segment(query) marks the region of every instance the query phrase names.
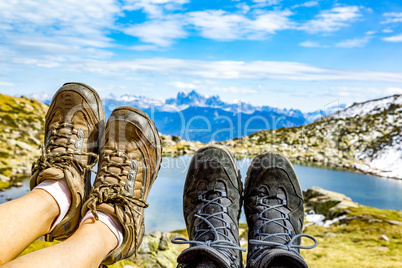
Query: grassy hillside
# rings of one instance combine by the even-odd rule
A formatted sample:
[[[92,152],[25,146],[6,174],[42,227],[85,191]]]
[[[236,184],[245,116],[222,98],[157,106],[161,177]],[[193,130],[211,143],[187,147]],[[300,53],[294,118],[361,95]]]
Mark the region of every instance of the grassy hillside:
[[[39,155],[38,147],[43,140],[43,127],[45,119],[45,115],[48,108],[47,106],[33,99],[12,97],[0,94],[0,172],[2,184],[1,186],[5,186],[9,183],[7,179],[12,176],[30,173],[32,161]]]

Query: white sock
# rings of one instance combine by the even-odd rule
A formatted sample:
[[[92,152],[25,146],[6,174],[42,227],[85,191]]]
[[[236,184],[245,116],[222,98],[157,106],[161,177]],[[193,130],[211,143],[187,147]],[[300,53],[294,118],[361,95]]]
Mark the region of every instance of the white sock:
[[[57,224],[59,224],[66,215],[70,207],[71,203],[71,192],[67,184],[66,180],[46,180],[42,182],[37,186],[33,189],[42,189],[49,193],[55,199],[60,211],[58,217],[52,226],[49,232],[51,232]]]
[[[105,224],[112,232],[116,237],[118,240],[118,245],[111,252],[122,244],[123,240],[123,228],[121,224],[117,218],[113,216],[108,213],[101,211],[97,211],[98,216],[99,220]],[[81,221],[80,226],[86,219],[93,218],[94,218],[92,213],[89,209]]]

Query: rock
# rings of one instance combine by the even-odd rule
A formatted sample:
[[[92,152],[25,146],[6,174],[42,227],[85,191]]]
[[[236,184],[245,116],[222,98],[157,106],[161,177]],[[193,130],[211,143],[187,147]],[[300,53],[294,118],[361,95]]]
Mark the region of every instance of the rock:
[[[384,234],[382,235],[377,239],[382,240],[388,242],[389,242],[390,239],[385,235]]]
[[[21,182],[17,182],[13,183],[13,186],[16,187],[22,187],[23,185],[23,183]]]
[[[326,216],[327,219],[332,219],[339,216],[347,214],[349,212],[348,208],[353,207],[358,207],[358,204],[354,202],[348,197],[343,194],[338,193],[330,191],[317,187],[313,187],[304,191],[303,190],[303,194],[305,203],[305,211],[314,210],[318,214],[322,214]]]
[[[335,234],[331,232],[327,232],[329,233],[325,233],[324,236],[325,237],[336,237],[336,234]]]
[[[169,247],[168,242],[169,244],[168,239],[168,238],[166,233],[162,233],[159,244],[158,249],[161,250],[167,250]]]
[[[179,235],[172,233],[152,232],[144,235],[143,241],[135,258],[134,256],[130,259],[135,263],[134,268],[145,267],[153,267],[157,268],[161,267],[166,268],[173,268],[177,266],[176,260],[181,251],[188,247],[188,245],[174,245],[170,242],[172,238]]]
[[[375,248],[374,251],[378,251],[385,252],[390,250],[386,247],[377,247],[379,248]]]
[[[13,199],[11,197],[7,197],[6,199],[7,201],[11,201]]]
[[[5,182],[10,182],[11,180],[11,178],[3,175],[1,173],[0,175],[0,181]]]
[[[171,138],[174,142],[179,143],[181,140],[182,139],[178,136],[174,136],[176,135],[172,136]]]
[[[388,220],[386,221],[392,225],[395,225],[402,226],[402,222],[394,220]]]

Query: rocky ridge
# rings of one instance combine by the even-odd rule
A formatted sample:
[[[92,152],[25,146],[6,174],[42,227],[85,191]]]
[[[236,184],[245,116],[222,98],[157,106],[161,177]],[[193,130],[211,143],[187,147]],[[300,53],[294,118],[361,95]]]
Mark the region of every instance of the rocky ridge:
[[[12,97],[0,94],[0,172],[0,182],[3,186],[9,184],[12,178],[30,173],[32,161],[39,156],[39,152],[38,148],[43,140],[43,128],[45,119],[45,115],[48,108],[47,106],[33,99]]]

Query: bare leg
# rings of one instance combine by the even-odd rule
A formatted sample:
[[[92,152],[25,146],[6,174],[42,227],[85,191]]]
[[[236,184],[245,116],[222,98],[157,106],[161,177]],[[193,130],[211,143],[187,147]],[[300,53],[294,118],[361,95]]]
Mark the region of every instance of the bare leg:
[[[1,217],[0,224],[0,265],[5,263],[13,259],[17,256],[28,246],[35,240],[49,231],[54,221],[57,217],[59,213],[58,205],[51,195],[45,191],[40,189],[36,189],[20,198],[0,205],[0,213]]]
[[[117,246],[118,242],[116,237],[105,224],[92,218],[93,219],[87,219],[71,237],[65,241],[59,244],[25,255],[3,266],[3,268],[14,267],[94,267],[98,267],[107,254]]]

